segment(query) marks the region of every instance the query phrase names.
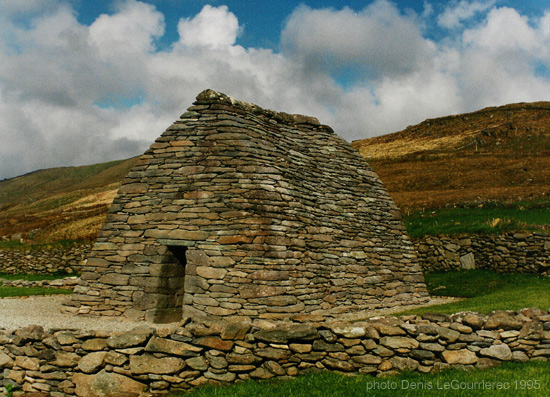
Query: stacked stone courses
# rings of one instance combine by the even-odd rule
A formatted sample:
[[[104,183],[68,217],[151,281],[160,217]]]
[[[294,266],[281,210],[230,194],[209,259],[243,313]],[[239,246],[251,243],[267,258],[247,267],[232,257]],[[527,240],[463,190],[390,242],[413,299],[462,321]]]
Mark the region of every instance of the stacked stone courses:
[[[144,319],[156,322],[173,322],[184,316],[240,317],[288,320],[309,315],[335,316],[348,313],[426,301],[428,297],[420,266],[397,209],[378,177],[359,154],[344,140],[314,118],[269,111],[207,89],[199,95],[194,105],[159,137],[127,176],[110,209],[105,223],[82,273],[82,284],[76,288],[70,310],[86,313]]]
[[[156,330],[145,326],[124,334],[62,329],[45,331],[41,326],[31,326],[11,331],[0,330],[0,395],[6,385],[11,385],[14,396],[46,395],[54,397],[73,396],[159,396],[186,390],[205,384],[226,384],[249,379],[286,379],[321,370],[388,376],[405,371],[433,373],[450,368],[468,370],[495,367],[504,362],[548,361],[550,354],[550,314],[539,309],[529,308],[518,311],[496,311],[486,315],[470,312],[449,315],[432,313],[420,316],[384,317],[358,322],[287,323],[265,328],[253,323],[205,320],[208,323],[190,323],[182,327],[167,324]]]

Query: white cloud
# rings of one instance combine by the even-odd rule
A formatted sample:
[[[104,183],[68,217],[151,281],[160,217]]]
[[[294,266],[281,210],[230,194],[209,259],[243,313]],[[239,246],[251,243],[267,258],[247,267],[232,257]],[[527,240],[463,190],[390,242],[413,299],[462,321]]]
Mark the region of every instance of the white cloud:
[[[504,50],[516,50],[520,49],[525,52],[532,52],[538,48],[541,43],[536,31],[529,24],[528,17],[520,15],[515,9],[505,7],[493,9],[488,15],[485,22],[478,27],[464,31],[464,42],[471,45],[483,47],[485,51],[497,52]]]
[[[102,56],[109,55],[115,55],[120,56],[120,53],[148,52],[154,50],[153,39],[160,37],[164,34],[164,16],[160,13],[152,5],[132,0],[130,0],[120,4],[116,14],[112,15],[102,14],[91,25],[89,29],[89,40],[92,45],[97,48]]]
[[[453,30],[450,36],[434,41],[424,37],[427,20],[437,20],[437,10],[427,4],[424,14],[403,13],[388,1],[379,0],[361,10],[296,8],[281,31],[281,52],[263,48],[244,48],[236,43],[243,29],[228,7],[205,6],[197,15],[181,19],[178,24],[179,40],[160,49],[154,45],[164,32],[164,16],[152,5],[133,0],[122,1],[114,13],[100,16],[88,26],[79,22],[74,10],[66,3],[49,0],[34,0],[30,8],[18,8],[16,2],[0,0],[0,178],[13,176],[39,168],[104,161],[139,154],[175,119],[189,106],[200,91],[211,88],[267,108],[316,116],[346,139],[356,139],[395,131],[428,118],[469,111],[492,105],[549,99],[550,79],[538,71],[550,68],[550,12],[530,19],[509,7],[475,8],[476,2],[455,2],[442,15],[454,15],[456,23],[440,17]],[[40,11],[46,4],[57,5],[46,13]]]
[[[239,34],[240,30],[237,17],[229,11],[227,6],[213,7],[206,4],[199,14],[192,18],[181,19],[178,24],[178,31],[181,43],[188,46],[205,46],[213,49],[230,46],[234,44]]]
[[[460,27],[464,21],[468,20],[480,13],[484,12],[491,8],[496,4],[496,0],[484,1],[472,1],[462,0],[458,2],[452,2],[450,6],[446,8],[444,12],[437,17],[437,21],[439,26],[449,29],[455,29]]]
[[[308,67],[333,71],[337,71],[351,66],[361,74],[361,78],[378,78],[385,75],[399,75],[409,73],[417,69],[430,57],[431,46],[422,36],[415,19],[400,13],[394,5],[385,0],[378,0],[357,13],[347,7],[341,10],[327,9],[312,9],[306,6],[298,7],[290,17],[282,33],[282,43],[285,54],[308,64]]]

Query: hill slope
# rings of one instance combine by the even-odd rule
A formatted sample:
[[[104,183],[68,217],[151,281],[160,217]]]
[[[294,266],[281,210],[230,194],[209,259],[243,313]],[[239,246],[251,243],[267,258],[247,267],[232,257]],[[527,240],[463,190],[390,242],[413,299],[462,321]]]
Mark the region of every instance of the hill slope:
[[[78,167],[63,167],[36,171],[19,177],[0,181],[0,237],[10,238],[22,236],[35,241],[55,241],[63,239],[94,239],[102,223],[108,208],[126,174],[137,161],[137,157],[132,159]]]
[[[472,203],[490,200],[515,201],[547,197],[550,193],[550,102],[522,103],[484,109],[476,112],[428,120],[392,134],[353,142],[353,146],[363,155],[380,177],[398,205],[405,210],[432,208],[468,202]]]

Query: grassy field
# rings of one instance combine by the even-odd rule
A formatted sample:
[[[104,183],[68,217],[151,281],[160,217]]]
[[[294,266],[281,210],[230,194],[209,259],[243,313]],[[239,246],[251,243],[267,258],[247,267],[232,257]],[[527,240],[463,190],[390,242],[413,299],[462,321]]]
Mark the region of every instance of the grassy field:
[[[0,298],[7,297],[19,297],[41,295],[72,294],[72,289],[65,289],[49,287],[20,287],[2,286],[2,281],[0,280]],[[56,274],[47,275],[9,274],[4,274],[0,273],[0,279],[8,280],[24,280],[29,281],[52,280],[61,279],[70,275],[60,273]]]
[[[449,370],[434,374],[407,373],[383,378],[377,378],[367,375],[347,376],[331,372],[312,373],[292,380],[263,381],[259,382],[249,381],[226,387],[205,386],[179,396],[206,397],[238,397],[247,396],[278,397],[282,396],[293,397],[318,397],[391,396],[401,395],[410,396],[482,396],[486,397],[497,396],[541,396],[550,394],[550,377],[549,364],[545,362],[521,363],[523,364],[505,363],[500,367],[482,371],[478,370],[471,371]]]
[[[413,212],[404,217],[404,222],[411,237],[420,237],[428,235],[477,234],[493,234],[511,231],[524,230],[536,231],[550,233],[550,200],[541,200],[531,202],[521,202],[509,204],[499,203],[488,203],[472,208],[443,208],[435,210]]]
[[[485,313],[495,310],[517,310],[528,307],[536,307],[546,310],[550,310],[550,278],[541,276],[521,274],[498,274],[487,270],[475,269],[441,273],[429,273],[424,276],[430,295],[435,296],[449,296],[467,298],[463,301],[411,310],[400,314],[419,314],[427,312],[437,312],[450,314],[462,311],[475,311]]]

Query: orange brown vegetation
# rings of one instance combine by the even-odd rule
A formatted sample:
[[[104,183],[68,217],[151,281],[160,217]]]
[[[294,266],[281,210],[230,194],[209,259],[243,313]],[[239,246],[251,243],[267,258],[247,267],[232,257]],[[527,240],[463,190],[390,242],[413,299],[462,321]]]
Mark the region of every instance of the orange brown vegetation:
[[[110,205],[124,177],[136,162],[137,158],[126,160],[79,167],[65,167],[42,170],[0,182],[0,238],[9,239],[22,237],[28,242],[40,243],[64,240],[93,240],[97,235]]]
[[[447,205],[481,202],[490,200],[507,201],[516,201],[542,198],[550,195],[550,102],[545,102],[523,103],[484,109],[476,112],[428,120],[399,132],[379,137],[356,141],[351,144],[363,155],[380,177],[398,205],[405,210],[441,207]]]

